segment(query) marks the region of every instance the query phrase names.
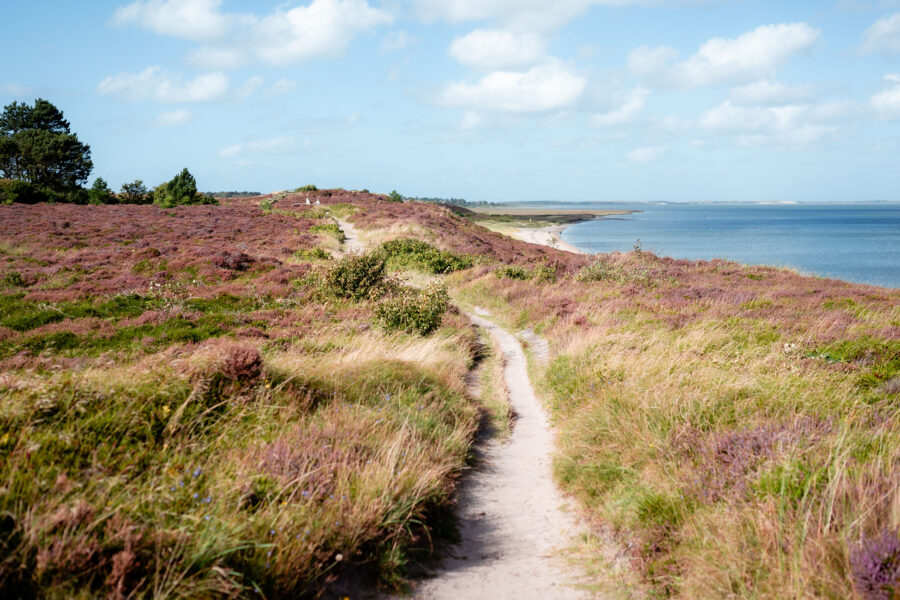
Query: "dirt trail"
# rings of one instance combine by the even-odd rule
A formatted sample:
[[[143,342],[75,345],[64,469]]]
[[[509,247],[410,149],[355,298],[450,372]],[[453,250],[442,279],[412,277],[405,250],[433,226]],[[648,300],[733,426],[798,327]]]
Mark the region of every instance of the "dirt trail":
[[[556,551],[567,546],[576,530],[573,519],[560,508],[564,500],[552,481],[551,466],[552,438],[546,417],[529,381],[523,348],[515,337],[480,315],[470,314],[472,321],[489,331],[501,346],[506,362],[504,373],[516,418],[510,439],[504,444],[490,439],[480,447],[482,462],[466,478],[461,487],[458,514],[461,542],[448,548],[447,557],[432,578],[421,580],[413,597],[424,600],[504,600],[572,600],[590,597],[588,593],[573,588],[574,577],[566,572]]]
[[[340,219],[335,219],[343,232],[345,237],[345,240],[343,248],[343,253],[361,253],[365,251],[366,246],[361,240],[358,231],[354,225],[348,221]]]

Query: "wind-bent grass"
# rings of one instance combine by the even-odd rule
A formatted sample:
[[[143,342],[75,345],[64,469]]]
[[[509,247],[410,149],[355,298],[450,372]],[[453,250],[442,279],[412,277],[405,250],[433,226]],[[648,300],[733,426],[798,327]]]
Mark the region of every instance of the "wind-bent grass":
[[[900,409],[897,380],[900,371],[900,293],[808,278],[782,271],[728,265],[726,270],[657,259],[645,253],[622,256],[592,268],[594,273],[544,285],[469,273],[452,276],[458,298],[487,308],[511,327],[533,326],[549,338],[554,356],[546,370],[533,365],[559,434],[556,473],[564,488],[579,499],[589,519],[612,527],[633,552],[633,559],[656,595],[685,598],[757,597],[868,597],[866,590],[878,576],[860,566],[891,560],[894,545],[869,543],[900,526]]]
[[[53,598],[124,597],[314,597],[349,564],[367,564],[386,587],[401,588],[407,550],[427,548],[433,512],[442,510],[464,465],[479,414],[464,385],[477,348],[475,333],[459,315],[446,315],[440,328],[427,337],[373,329],[372,301],[343,301],[321,293],[324,270],[310,215],[281,210],[260,211],[256,204],[236,201],[220,208],[193,207],[171,214],[143,207],[99,208],[114,224],[107,227],[91,207],[60,207],[66,220],[60,244],[75,245],[70,257],[24,242],[52,230],[59,216],[49,207],[4,207],[3,243],[16,250],[5,268],[18,274],[0,299],[0,596]],[[43,265],[59,260],[72,265],[70,287],[49,289]],[[202,231],[208,245],[169,245],[153,236],[161,229],[181,240]],[[124,235],[132,212],[141,213],[141,230]]]

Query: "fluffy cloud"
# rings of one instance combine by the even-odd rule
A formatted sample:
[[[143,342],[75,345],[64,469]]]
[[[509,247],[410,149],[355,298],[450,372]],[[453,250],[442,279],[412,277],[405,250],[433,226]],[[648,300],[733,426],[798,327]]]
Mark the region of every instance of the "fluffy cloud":
[[[125,6],[117,8],[112,19],[113,23],[119,25],[138,23],[145,28],[158,34],[198,41],[216,39],[226,35],[231,25],[228,18],[220,12],[221,0],[139,0]]]
[[[819,39],[821,32],[804,23],[794,23],[762,26],[733,39],[713,38],[704,43],[693,56],[678,64],[669,65],[676,53],[673,49],[664,47],[656,48],[640,47],[632,52],[628,61],[629,66],[636,74],[657,79],[667,84],[685,87],[697,87],[729,82],[744,81],[770,74],[790,57],[807,50]]]
[[[900,74],[886,75],[885,80],[893,83],[892,87],[872,96],[870,100],[870,104],[882,118],[900,118]]]
[[[632,150],[628,153],[627,157],[630,162],[641,164],[645,164],[655,160],[664,154],[667,150],[667,148],[663,146],[652,146],[650,147],[643,147]]]
[[[539,61],[544,54],[545,42],[541,37],[532,33],[514,33],[509,31],[476,29],[467,35],[454,39],[448,53],[463,64],[471,67],[489,70],[530,66]]]
[[[519,113],[540,112],[570,106],[580,98],[584,91],[586,83],[585,78],[570,70],[558,61],[551,61],[524,71],[496,71],[488,74],[474,82],[453,82],[444,89],[439,99],[441,103],[447,106],[476,110],[497,111]]]
[[[789,145],[804,145],[814,143],[836,132],[838,128],[830,122],[846,113],[846,106],[839,104],[804,105],[791,104],[780,106],[740,106],[728,101],[708,111],[699,120],[701,126],[713,131],[738,134],[738,142],[745,145],[771,143],[777,143]]]
[[[895,13],[888,16],[882,17],[864,32],[862,48],[864,52],[880,52],[888,54],[900,54],[900,13]]]
[[[787,104],[808,99],[812,94],[812,89],[808,86],[792,86],[773,81],[764,80],[731,89],[731,98],[736,104],[749,105],[764,105]]]
[[[190,80],[184,80],[172,76],[160,66],[151,66],[137,74],[123,73],[107,77],[98,84],[98,92],[117,96],[132,100],[153,100],[164,103],[204,102],[221,99],[228,90],[229,85],[227,76],[217,72],[202,74]]]
[[[195,63],[214,68],[234,68],[254,60],[277,65],[296,63],[315,57],[335,55],[344,50],[354,36],[379,25],[391,23],[392,19],[386,12],[372,7],[364,0],[314,0],[309,4],[288,9],[281,7],[262,17],[251,14],[221,12],[221,0],[137,0],[115,12],[113,22],[120,25],[134,24],[157,33],[204,43],[191,55]]]
[[[636,88],[627,94],[622,105],[618,109],[602,114],[593,115],[591,118],[592,125],[599,127],[606,127],[620,125],[631,122],[645,107],[647,98],[649,94],[648,90],[641,88]]]
[[[172,111],[159,114],[154,121],[155,126],[167,127],[178,126],[186,124],[192,120],[193,114],[189,111],[185,109],[177,109]]]

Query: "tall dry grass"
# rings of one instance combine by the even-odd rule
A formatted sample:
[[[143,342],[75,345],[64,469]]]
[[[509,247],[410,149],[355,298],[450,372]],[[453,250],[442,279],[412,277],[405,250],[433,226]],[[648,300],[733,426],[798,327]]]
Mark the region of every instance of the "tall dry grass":
[[[900,434],[896,382],[900,369],[900,292],[804,277],[787,271],[719,262],[693,264],[636,253],[606,257],[571,277],[545,282],[498,279],[487,272],[455,275],[455,295],[464,301],[487,307],[512,327],[534,326],[549,339],[555,359],[545,368],[532,364],[559,433],[556,474],[565,489],[579,499],[589,520],[612,527],[632,552],[632,559],[655,594],[683,598],[759,597],[772,598],[881,598],[875,590],[892,560],[900,560],[900,545],[887,542],[900,525]]]

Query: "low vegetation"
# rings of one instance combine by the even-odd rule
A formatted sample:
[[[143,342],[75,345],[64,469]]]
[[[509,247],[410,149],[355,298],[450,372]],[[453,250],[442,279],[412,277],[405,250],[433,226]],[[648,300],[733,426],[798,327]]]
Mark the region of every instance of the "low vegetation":
[[[658,258],[646,251],[603,257],[560,274],[558,282],[535,286],[525,266],[503,267],[497,277],[471,270],[453,278],[457,297],[489,308],[513,327],[533,326],[549,339],[555,358],[537,374],[559,435],[558,480],[579,500],[590,520],[614,527],[654,595],[679,598],[782,597],[886,598],[884,589],[899,590],[900,440],[900,292],[800,276],[786,271],[717,261],[696,263]]]
[[[364,565],[385,588],[401,588],[409,551],[427,548],[434,515],[445,508],[478,421],[478,409],[465,392],[465,376],[478,351],[477,337],[463,319],[446,311],[446,295],[435,294],[430,313],[380,327],[379,307],[408,292],[385,279],[384,257],[350,257],[330,269],[318,262],[314,219],[259,211],[254,201],[233,201],[224,207],[184,206],[173,212],[156,206],[0,206],[0,372],[0,597],[313,597],[350,565]],[[365,290],[382,289],[382,295],[370,300]]]
[[[889,598],[900,583],[900,292],[815,278],[770,268],[665,259],[644,251],[591,257],[515,242],[441,206],[395,201],[367,192],[313,189],[207,206],[16,205],[0,207],[0,596],[67,597],[71,596],[313,597],[352,566],[364,565],[386,588],[401,588],[409,553],[428,547],[466,456],[481,411],[464,390],[468,367],[487,353],[480,382],[494,426],[504,431],[510,419],[502,401],[501,354],[488,351],[449,300],[486,307],[510,329],[532,327],[550,342],[550,361],[531,365],[558,434],[557,478],[591,523],[614,532],[650,596],[675,598],[780,597]],[[337,210],[379,245],[366,254],[341,255],[330,223]],[[398,278],[411,274],[435,285],[413,288]],[[320,207],[305,207],[306,196],[320,200]]]

